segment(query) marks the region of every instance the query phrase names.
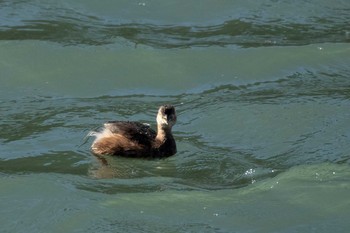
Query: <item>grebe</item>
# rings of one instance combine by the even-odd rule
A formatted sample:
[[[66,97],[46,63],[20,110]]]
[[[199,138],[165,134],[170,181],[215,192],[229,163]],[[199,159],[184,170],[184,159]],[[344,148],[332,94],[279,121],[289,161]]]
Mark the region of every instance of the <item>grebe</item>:
[[[147,125],[139,122],[127,121],[110,121],[105,123],[101,132],[94,132],[90,134],[96,137],[91,147],[92,152],[96,155],[115,155],[133,157],[167,157],[173,155],[177,152],[176,147],[176,143],[171,131],[177,120],[175,109],[172,105],[164,105],[159,108],[157,116],[157,133]]]

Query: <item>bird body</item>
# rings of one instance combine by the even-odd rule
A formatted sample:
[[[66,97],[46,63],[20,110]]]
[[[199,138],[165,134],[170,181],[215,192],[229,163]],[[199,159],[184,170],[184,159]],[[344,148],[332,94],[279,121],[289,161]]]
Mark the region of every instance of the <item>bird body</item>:
[[[96,132],[93,134],[96,138],[91,147],[92,152],[97,155],[115,155],[131,157],[167,157],[176,154],[176,143],[171,131],[172,127],[176,122],[176,118],[175,107],[168,105],[164,105],[159,108],[157,119],[157,132],[152,129],[149,125],[133,121],[109,121],[105,123],[101,132]]]

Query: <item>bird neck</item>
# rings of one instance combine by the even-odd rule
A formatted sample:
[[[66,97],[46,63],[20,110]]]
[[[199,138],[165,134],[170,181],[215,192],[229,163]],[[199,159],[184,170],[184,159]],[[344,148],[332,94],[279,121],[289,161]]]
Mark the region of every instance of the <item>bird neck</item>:
[[[171,131],[171,128],[163,128],[158,126],[157,136],[156,137],[154,143],[154,148],[160,156],[169,156],[175,154],[177,150],[176,147],[176,143]]]
[[[156,139],[161,142],[164,142],[169,139],[173,138],[171,131],[171,128],[167,127],[158,126],[157,130],[157,134]]]

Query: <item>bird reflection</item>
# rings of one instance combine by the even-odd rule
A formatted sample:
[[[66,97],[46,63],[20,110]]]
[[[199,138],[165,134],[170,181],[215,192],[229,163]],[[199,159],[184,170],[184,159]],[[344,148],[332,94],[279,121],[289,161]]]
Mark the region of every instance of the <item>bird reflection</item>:
[[[158,160],[137,159],[127,158],[115,156],[94,156],[94,161],[91,165],[89,169],[89,175],[94,178],[101,179],[121,178],[122,179],[138,178],[154,176],[161,176],[176,172],[175,166],[167,160],[162,159]]]

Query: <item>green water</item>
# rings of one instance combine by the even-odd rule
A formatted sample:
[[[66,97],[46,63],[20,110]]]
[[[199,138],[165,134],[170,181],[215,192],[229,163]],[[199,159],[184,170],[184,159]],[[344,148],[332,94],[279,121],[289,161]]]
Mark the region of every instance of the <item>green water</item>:
[[[350,158],[350,45],[350,1],[219,1],[45,1],[0,1],[0,232],[349,232]],[[87,133],[109,120],[135,120],[149,123],[154,127],[157,107],[165,103],[172,103],[177,108],[178,122],[173,128],[179,151],[176,155],[162,160],[142,160],[111,157],[104,164],[89,153],[90,140],[84,140]]]

